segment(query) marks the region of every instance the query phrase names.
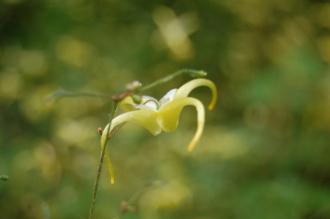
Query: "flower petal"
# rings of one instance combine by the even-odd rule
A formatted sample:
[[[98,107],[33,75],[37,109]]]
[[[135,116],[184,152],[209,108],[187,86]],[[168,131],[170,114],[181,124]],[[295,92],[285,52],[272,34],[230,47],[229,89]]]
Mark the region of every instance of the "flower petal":
[[[106,143],[107,137],[108,139],[107,133],[109,133],[116,127],[124,123],[128,122],[132,122],[137,124],[140,125],[148,130],[151,134],[156,135],[160,133],[161,132],[161,128],[159,126],[157,122],[157,116],[158,112],[155,112],[151,110],[141,109],[142,110],[129,111],[131,112],[124,113],[114,118],[111,123],[111,128],[109,132],[108,128],[109,130],[109,124],[105,127],[102,133],[101,140],[101,150],[102,150]],[[107,148],[105,156],[106,161],[110,178],[111,184],[113,184],[115,180],[114,173],[110,157],[108,148]]]
[[[172,89],[165,94],[160,100],[160,102],[159,100],[160,105],[164,105],[169,102],[173,100],[177,91],[176,87],[175,89]]]
[[[105,157],[107,167],[108,173],[110,177],[110,184],[114,184],[115,182],[115,176],[112,163],[110,157],[109,150],[110,149],[106,148]]]
[[[113,184],[114,184],[115,180],[115,175],[113,170],[113,166],[111,161],[110,159],[109,150],[107,147],[105,153],[105,158],[108,172],[110,179],[110,183]],[[110,133],[109,128],[109,123],[105,128],[102,133],[101,140],[101,151],[103,151],[103,147],[105,147],[107,142],[106,142],[108,137],[108,133]],[[113,127],[115,127],[114,125]]]
[[[152,110],[146,109],[140,109],[138,110],[132,111],[124,113],[120,115],[113,119],[112,123],[112,127],[114,127],[124,122],[131,122],[141,126],[146,129],[152,134],[154,135],[158,135],[161,131],[161,129],[157,123],[157,114],[159,113]]]
[[[127,112],[139,109],[149,109],[155,111],[157,111],[159,106],[159,102],[154,98],[150,96],[142,96],[140,104],[136,104],[131,96],[129,96],[120,101],[119,106],[123,111]]]
[[[136,110],[136,105],[137,105],[133,100],[131,96],[127,96],[127,97],[123,99],[123,100],[119,102],[119,106],[121,110],[122,109],[124,112],[128,112],[131,111]]]
[[[159,112],[158,122],[162,129],[167,132],[174,131],[177,127],[179,121],[179,117],[182,110],[185,106],[189,106],[190,105],[195,107],[197,111],[197,129],[195,134],[193,138],[188,147],[189,152],[190,151],[194,149],[194,148],[201,136],[203,131],[205,120],[205,112],[203,104],[198,100],[199,99],[188,97],[184,97],[186,98],[177,98],[165,105],[161,107],[160,111]]]
[[[176,93],[175,98],[180,98],[187,97],[193,89],[194,89],[201,86],[206,86],[210,88],[212,93],[212,98],[210,103],[208,107],[209,110],[212,110],[214,107],[217,101],[217,90],[215,85],[212,81],[205,79],[197,79],[190,81],[180,87]]]

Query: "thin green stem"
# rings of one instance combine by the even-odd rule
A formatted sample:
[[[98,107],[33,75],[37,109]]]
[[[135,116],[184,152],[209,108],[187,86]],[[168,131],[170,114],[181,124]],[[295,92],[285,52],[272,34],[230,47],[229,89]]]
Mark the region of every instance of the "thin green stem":
[[[52,100],[56,101],[61,99],[64,98],[81,97],[89,97],[96,98],[108,99],[112,98],[108,95],[96,92],[86,92],[88,91],[82,92],[73,92],[65,90],[60,90],[56,91],[47,98],[48,100]]]
[[[90,208],[89,217],[89,219],[92,219],[94,214],[95,206],[97,195],[99,184],[104,158],[106,151],[107,144],[109,140],[110,130],[110,128],[108,128],[107,131],[106,136],[108,136],[104,142],[101,148],[102,148],[100,155],[99,162],[97,168],[97,173],[93,189],[92,200]],[[113,106],[112,111],[109,117],[109,127],[111,127],[112,120],[116,112],[118,104],[117,102],[113,102]]]
[[[207,73],[201,70],[185,69],[181,69],[167,76],[155,81],[152,83],[142,87],[139,90],[140,92],[145,91],[147,90],[174,79],[175,78],[184,74],[187,74],[193,77],[204,77],[208,74]]]

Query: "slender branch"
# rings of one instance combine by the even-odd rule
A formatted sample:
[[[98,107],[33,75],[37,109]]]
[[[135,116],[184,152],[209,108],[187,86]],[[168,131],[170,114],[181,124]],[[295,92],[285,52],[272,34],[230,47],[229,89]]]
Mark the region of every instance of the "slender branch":
[[[106,136],[108,136],[104,142],[104,143],[101,148],[102,148],[100,155],[99,161],[97,169],[97,173],[93,189],[92,200],[90,208],[89,217],[89,219],[92,219],[94,214],[96,200],[99,184],[101,174],[104,158],[106,151],[107,144],[109,140],[109,137],[111,137],[110,127],[111,127],[112,120],[114,116],[117,109],[118,103],[114,101],[112,111],[109,117],[109,128],[106,130],[107,132]]]
[[[110,96],[102,93],[94,92],[86,92],[88,91],[82,92],[73,92],[61,89],[56,91],[52,94],[47,97],[47,100],[52,100],[57,101],[63,98],[83,97],[88,97],[97,98],[108,99],[112,98]]]
[[[147,90],[159,85],[167,82],[174,79],[175,78],[181,75],[186,74],[187,74],[193,77],[204,77],[208,74],[207,73],[201,70],[185,69],[181,69],[167,76],[155,81],[152,83],[148,85],[144,86],[139,89],[140,92]]]
[[[204,77],[208,74],[206,72],[202,70],[186,69],[181,69],[167,76],[153,82],[152,83],[145,86],[139,87],[141,86],[140,82],[136,81],[134,81],[130,84],[129,85],[125,91],[119,94],[111,96],[102,93],[94,92],[73,92],[61,89],[56,91],[52,94],[47,97],[47,100],[51,100],[55,101],[59,100],[63,98],[86,97],[98,98],[107,99],[111,99],[116,102],[118,102],[126,97],[134,94],[137,93],[137,94],[150,89],[159,85],[167,82],[174,79],[175,78],[184,74],[188,74],[192,77]]]

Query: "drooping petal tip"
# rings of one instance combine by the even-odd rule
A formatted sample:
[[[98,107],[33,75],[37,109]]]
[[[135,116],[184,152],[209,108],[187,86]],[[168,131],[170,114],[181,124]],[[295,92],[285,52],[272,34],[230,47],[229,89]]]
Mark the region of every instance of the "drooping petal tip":
[[[209,81],[207,86],[211,89],[212,95],[211,100],[208,106],[208,110],[212,110],[214,109],[217,102],[218,94],[217,89],[215,85],[212,81]]]
[[[177,127],[179,119],[181,112],[185,106],[193,106],[196,108],[197,114],[197,129],[193,138],[188,146],[188,151],[192,151],[195,147],[199,140],[202,134],[204,126],[205,120],[205,110],[203,104],[198,99],[189,97],[185,97],[181,98],[178,98],[167,104],[162,107],[161,108],[159,112],[158,122],[161,127],[163,131],[167,132],[174,131]]]
[[[105,158],[106,160],[108,172],[110,179],[110,184],[114,184],[115,182],[115,176],[112,163],[110,159],[109,152],[107,148]]]
[[[190,93],[193,90],[198,87],[203,86],[210,88],[212,95],[210,104],[208,105],[208,109],[210,110],[214,109],[215,106],[217,101],[217,89],[214,83],[211,81],[207,79],[195,79],[193,80],[188,82],[179,88],[176,94],[176,98],[183,97],[187,97]]]
[[[115,176],[114,174],[113,167],[112,163],[110,159],[109,149],[107,148],[106,148],[105,153],[105,158],[108,172],[110,179],[110,183],[113,184],[114,184],[115,180]],[[108,135],[113,128],[110,128],[110,126],[108,123],[107,125],[104,129],[102,133],[101,140],[101,152],[105,146],[106,147],[106,146]],[[113,125],[112,127],[114,127]]]
[[[190,98],[194,100],[192,100],[192,104],[196,107],[197,115],[197,129],[193,138],[188,146],[188,151],[190,152],[195,148],[201,137],[203,132],[205,120],[205,112],[203,104],[198,100],[194,98]]]

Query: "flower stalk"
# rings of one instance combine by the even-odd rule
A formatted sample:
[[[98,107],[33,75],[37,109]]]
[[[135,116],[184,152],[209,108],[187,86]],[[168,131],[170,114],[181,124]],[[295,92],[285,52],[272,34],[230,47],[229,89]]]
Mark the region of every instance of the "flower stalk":
[[[111,134],[117,130],[113,130],[111,133],[109,128],[106,129],[102,131],[107,133],[106,134],[107,138],[103,141],[103,145],[101,147],[102,149],[100,155],[99,162],[97,168],[97,173],[95,181],[93,188],[92,200],[90,208],[89,217],[89,219],[92,219],[94,214],[98,188],[99,187],[99,183],[102,170],[103,163],[105,154],[106,154],[106,149],[108,142],[111,137]],[[109,116],[109,123],[111,126],[111,124],[116,112],[118,104],[118,102],[114,101],[111,113]],[[112,171],[112,167],[110,170],[112,172],[109,174],[113,175]]]

